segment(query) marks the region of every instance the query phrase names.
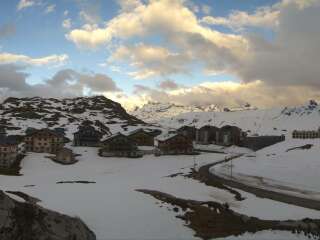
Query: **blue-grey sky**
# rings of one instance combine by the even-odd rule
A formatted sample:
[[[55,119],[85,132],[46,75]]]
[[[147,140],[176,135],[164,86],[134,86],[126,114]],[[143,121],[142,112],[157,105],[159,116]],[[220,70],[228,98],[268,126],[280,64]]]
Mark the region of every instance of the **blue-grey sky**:
[[[319,43],[320,37],[319,21],[320,0],[245,0],[241,1],[227,0],[63,0],[56,1],[44,0],[3,0],[0,4],[0,90],[1,98],[9,96],[30,96],[35,95],[59,97],[98,94],[103,94],[128,106],[140,105],[148,101],[168,101],[183,104],[199,104],[240,105],[248,102],[261,107],[301,103],[310,98],[319,99],[318,91],[320,86],[318,63],[320,59]]]

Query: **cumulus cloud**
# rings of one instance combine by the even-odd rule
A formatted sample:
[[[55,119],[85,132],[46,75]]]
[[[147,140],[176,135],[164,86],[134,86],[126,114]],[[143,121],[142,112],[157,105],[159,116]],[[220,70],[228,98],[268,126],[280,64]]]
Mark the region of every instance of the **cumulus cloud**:
[[[149,77],[162,75],[163,76],[172,74],[177,73],[188,73],[187,65],[188,63],[188,58],[187,58],[181,54],[171,52],[167,49],[163,47],[159,47],[142,44],[140,44],[133,46],[122,46],[117,49],[111,56],[110,61],[126,61],[128,62],[137,69],[137,71],[128,73],[136,79],[144,79]]]
[[[62,25],[62,27],[66,29],[70,29],[72,25],[71,20],[70,18],[63,20]]]
[[[16,63],[20,63],[24,64],[37,66],[50,65],[63,65],[68,59],[68,55],[64,54],[60,55],[56,55],[56,54],[43,57],[39,58],[33,58],[25,55],[15,54],[4,52],[0,52],[0,64]]]
[[[111,78],[104,74],[84,73],[78,72],[71,69],[66,69],[58,71],[52,78],[46,80],[41,83],[31,85],[27,82],[27,78],[29,75],[24,67],[12,64],[4,64],[0,66],[0,91],[6,95],[4,96],[17,96],[21,97],[26,96],[32,96],[36,93],[46,97],[69,97],[80,96],[84,94],[84,91],[94,94],[113,92],[119,92],[121,91],[116,84]]]
[[[54,4],[50,4],[52,5],[48,5],[45,10],[46,15],[47,14],[55,11],[56,5]]]
[[[200,21],[207,24],[216,25],[222,25],[236,30],[240,30],[244,27],[261,27],[272,28],[276,26],[278,22],[279,13],[280,13],[279,9],[271,7],[264,7],[260,8],[252,14],[242,11],[233,11],[229,16],[225,18],[224,17],[220,17],[206,16]]]
[[[163,81],[161,81],[158,85],[159,88],[165,90],[174,90],[179,88],[179,85],[175,82],[169,79]]]
[[[205,102],[221,101],[232,104],[242,101],[247,102],[254,101],[263,106],[302,102],[309,98],[318,98],[317,92],[320,88],[320,69],[317,65],[320,61],[320,31],[318,25],[320,21],[320,0],[282,0],[271,6],[260,7],[253,12],[233,11],[227,17],[207,16],[200,20],[195,13],[195,6],[187,5],[189,1],[177,0],[152,0],[148,1],[128,0],[119,1],[120,5],[119,13],[108,22],[97,24],[88,23],[77,29],[70,30],[66,37],[80,47],[95,48],[102,46],[107,47],[117,43],[109,61],[124,61],[133,69],[128,74],[137,79],[160,77],[164,79],[172,78],[176,74],[192,74],[192,66],[196,66],[207,74],[230,74],[238,77],[239,83],[225,83],[218,85],[201,84],[191,88],[185,88],[180,86],[176,89],[158,90],[141,86],[136,86],[135,93],[143,92],[143,99],[150,98],[157,100],[161,99],[188,103],[195,100]],[[250,35],[247,31],[240,31],[251,27],[267,29],[270,35],[259,35],[260,31]],[[229,26],[231,34],[216,30],[216,25]],[[155,38],[160,39],[156,43],[149,40]]]
[[[17,10],[21,10],[32,6],[36,4],[36,1],[32,0],[20,0],[17,6]]]
[[[249,37],[250,46],[249,57],[242,64],[242,68],[237,70],[238,74],[244,82],[254,81],[259,78],[266,83],[273,85],[311,86],[320,89],[320,70],[317,63],[320,61],[320,48],[319,44],[320,38],[320,30],[317,23],[320,22],[320,1],[315,2],[311,5],[302,5],[304,9],[301,9],[302,0],[299,5],[294,2],[288,3],[283,7],[279,16],[279,24],[273,40],[269,41],[259,36]]]
[[[239,83],[229,81],[225,82],[218,82],[214,83],[210,82],[206,82],[192,87],[180,87],[167,91],[160,89],[151,88],[143,85],[135,85],[135,89],[133,95],[114,99],[120,102],[129,109],[131,109],[138,105],[144,104],[150,101],[163,102],[171,102],[183,105],[199,105],[214,104],[222,108],[225,107],[236,107],[243,106],[248,102],[258,107],[265,108],[277,106],[288,106],[297,105],[305,102],[310,99],[320,100],[320,95],[318,91],[311,87],[281,86],[276,86],[274,87],[266,84],[261,81],[257,81],[248,83]]]
[[[125,39],[136,36],[143,36],[155,34],[160,34],[168,37],[182,33],[197,33],[215,44],[228,48],[236,48],[235,50],[240,51],[245,45],[245,40],[240,36],[232,34],[225,34],[200,25],[196,16],[191,10],[184,6],[184,1],[180,0],[168,0],[154,1],[152,0],[145,4],[140,1],[134,1],[139,2],[134,9],[128,12],[122,11],[115,17],[105,24],[106,26],[100,28],[96,26],[89,28],[85,25],[82,29],[73,29],[67,36],[68,39],[79,45],[90,47],[95,47],[108,43],[115,38]]]

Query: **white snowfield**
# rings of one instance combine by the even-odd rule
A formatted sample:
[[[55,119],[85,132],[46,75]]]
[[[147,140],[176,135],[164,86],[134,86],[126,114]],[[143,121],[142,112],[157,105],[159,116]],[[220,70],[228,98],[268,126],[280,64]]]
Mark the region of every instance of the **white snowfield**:
[[[96,233],[98,240],[115,239],[195,239],[193,231],[185,226],[182,220],[175,218],[176,213],[167,209],[168,205],[160,206],[159,201],[149,196],[135,191],[135,189],[148,189],[162,191],[181,198],[207,201],[228,202],[231,208],[238,212],[264,219],[279,219],[279,220],[308,218],[320,218],[320,212],[273,201],[266,199],[261,199],[247,193],[241,192],[246,199],[240,202],[235,200],[233,195],[226,191],[211,187],[197,181],[180,176],[174,177],[165,177],[179,172],[186,173],[194,166],[194,156],[166,156],[156,157],[151,154],[139,159],[117,158],[104,158],[97,156],[98,148],[71,147],[76,153],[80,154],[79,162],[73,165],[60,165],[46,158],[47,154],[30,153],[22,162],[22,176],[0,176],[0,184],[2,190],[22,191],[42,200],[39,204],[45,207],[73,216],[78,216]],[[195,162],[199,165],[215,162],[222,159],[227,155],[209,153],[205,153],[196,157]],[[266,232],[263,236],[274,235],[282,239],[294,239],[290,233],[276,233]],[[57,184],[58,181],[93,181],[97,183],[88,184],[72,183]],[[26,185],[36,185],[33,187],[26,187]],[[298,239],[308,239],[302,237]]]
[[[193,104],[195,105],[179,105],[172,103],[149,102],[141,107],[137,107],[133,110],[129,112],[131,114],[147,122],[152,123],[157,123],[161,120],[165,118],[175,117],[180,114],[194,112],[210,112],[214,111],[218,112],[222,112],[224,109],[213,104],[201,105]],[[228,110],[238,111],[256,109],[255,107],[251,107],[249,104],[245,104],[245,106],[234,108]]]
[[[239,127],[250,135],[258,134],[261,135],[282,135],[291,136],[292,131],[296,129],[299,130],[317,130],[320,125],[320,106],[310,103],[304,106],[288,108],[257,109],[252,109],[239,111],[225,112],[192,112],[179,114],[171,117],[160,119],[158,123],[167,127],[177,128],[186,125],[200,127],[206,125],[213,125],[219,127],[226,125],[234,125]]]
[[[299,139],[291,139],[266,148],[256,152],[247,154],[232,162],[232,178],[237,181],[260,188],[268,189],[298,196],[303,197],[320,200],[320,183],[319,179],[320,167],[320,160],[319,156],[320,150],[320,139],[307,139],[303,140]],[[214,173],[222,177],[227,178],[231,178],[231,163],[224,164],[214,167]],[[303,146],[308,144],[312,144],[311,149],[292,149],[294,148]]]

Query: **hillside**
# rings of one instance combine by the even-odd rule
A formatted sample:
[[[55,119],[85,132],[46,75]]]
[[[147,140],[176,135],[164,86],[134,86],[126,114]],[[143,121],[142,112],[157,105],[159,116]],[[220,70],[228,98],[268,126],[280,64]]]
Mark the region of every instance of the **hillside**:
[[[244,110],[255,109],[250,104],[246,104],[245,106],[237,108],[221,108],[213,104],[207,105],[178,105],[173,103],[169,103],[149,102],[141,107],[137,107],[129,113],[135,116],[144,121],[151,123],[155,123],[162,119],[176,116],[180,114],[192,112],[210,112],[214,111],[218,112],[229,111],[239,111]]]
[[[320,106],[314,101],[312,100],[305,105],[297,107],[276,108],[261,110],[263,109],[253,109],[240,111],[220,112],[197,112],[183,113],[176,116],[162,119],[158,123],[164,126],[176,128],[183,125],[189,125],[199,127],[209,124],[219,127],[229,124],[230,125],[235,125],[248,132],[249,135],[258,134],[262,135],[263,134],[288,134],[295,129],[305,129],[316,130],[320,125]]]
[[[319,157],[319,139],[290,139],[288,140],[265,148],[253,153],[246,154],[232,163],[232,179],[247,185],[283,193],[291,195],[314,199],[320,200],[320,195],[319,172],[320,168]],[[222,164],[212,169],[212,172],[224,178],[229,179],[231,174],[230,163]]]
[[[101,131],[107,134],[134,129],[140,126],[150,127],[149,125],[135,117],[127,113],[123,107],[118,103],[110,100],[102,96],[97,96],[93,97],[82,97],[70,99],[61,99],[33,97],[34,98],[7,98],[0,106],[0,113],[1,115],[0,124],[6,127],[8,134],[23,134],[28,127],[39,128],[64,128],[66,132],[66,136],[70,138],[77,129],[78,125],[84,120],[88,120],[92,121],[96,129]]]

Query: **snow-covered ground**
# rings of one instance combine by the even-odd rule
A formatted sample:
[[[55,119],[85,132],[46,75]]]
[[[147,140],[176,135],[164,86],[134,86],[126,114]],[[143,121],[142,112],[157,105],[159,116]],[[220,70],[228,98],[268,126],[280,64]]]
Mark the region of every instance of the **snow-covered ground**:
[[[194,142],[194,147],[196,150],[205,151],[212,151],[224,153],[233,154],[244,154],[251,153],[252,151],[251,149],[235,146],[235,145],[227,147],[213,144],[209,144],[205,145],[201,144],[195,144]]]
[[[149,196],[135,191],[135,189],[148,189],[162,191],[181,198],[208,201],[228,202],[231,208],[238,212],[264,219],[279,219],[279,220],[308,218],[320,218],[320,212],[312,210],[276,202],[271,200],[257,198],[253,195],[241,192],[246,199],[241,202],[235,201],[233,195],[223,190],[207,186],[197,181],[180,176],[174,177],[164,177],[179,172],[187,173],[194,164],[194,156],[165,156],[157,157],[150,155],[138,159],[116,158],[102,158],[97,156],[98,148],[71,147],[77,153],[82,155],[76,165],[60,165],[44,157],[48,154],[29,153],[22,163],[22,176],[0,176],[0,188],[4,190],[22,191],[42,200],[39,204],[45,207],[73,216],[79,216],[97,234],[98,240],[113,239],[194,239],[192,230],[184,226],[182,221],[176,218],[174,212],[169,212],[165,206],[161,208],[156,204],[157,200]],[[196,157],[195,161],[199,165],[219,161],[226,155],[210,153],[204,153]],[[93,181],[97,183],[85,184],[72,183],[57,184],[58,181],[77,181],[75,180]],[[290,233],[280,233],[281,239],[293,239]],[[27,185],[36,185],[33,187],[24,187]]]
[[[163,126],[174,128],[178,128],[185,125],[200,127],[206,125],[211,125],[219,127],[227,125],[234,125],[239,127],[250,135],[258,134],[261,135],[279,135],[283,134],[287,137],[291,136],[292,130],[317,130],[320,126],[320,106],[313,103],[309,103],[303,106],[287,108],[257,109],[252,109],[240,111],[226,112],[194,112],[182,113],[175,116],[164,118],[159,120],[158,123]]]
[[[233,161],[232,165],[233,179],[256,187],[270,189],[300,196],[316,199],[320,199],[320,183],[319,179],[320,165],[319,152],[320,154],[320,139],[307,140],[293,139],[288,140],[247,155]],[[226,178],[230,178],[231,167],[230,163],[216,166],[214,170],[216,174]],[[294,148],[303,146],[307,144],[312,144],[311,149],[291,149]]]

